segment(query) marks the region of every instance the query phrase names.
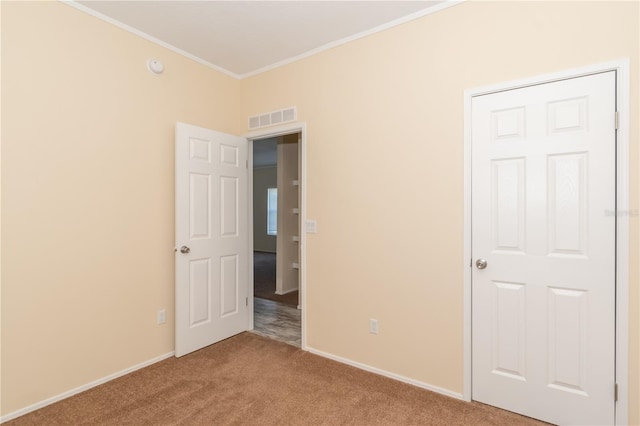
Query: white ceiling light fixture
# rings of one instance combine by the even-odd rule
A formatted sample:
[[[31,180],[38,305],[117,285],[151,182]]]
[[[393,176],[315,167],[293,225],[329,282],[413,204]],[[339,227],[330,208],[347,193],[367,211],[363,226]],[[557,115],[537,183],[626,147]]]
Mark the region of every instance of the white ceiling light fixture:
[[[160,61],[156,59],[149,59],[147,62],[147,68],[153,73],[158,75],[163,73],[164,69],[164,66],[161,61]]]

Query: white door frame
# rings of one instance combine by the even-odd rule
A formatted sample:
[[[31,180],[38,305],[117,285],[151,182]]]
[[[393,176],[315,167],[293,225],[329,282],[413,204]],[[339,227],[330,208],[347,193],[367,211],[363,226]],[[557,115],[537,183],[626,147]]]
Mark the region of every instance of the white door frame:
[[[609,71],[616,71],[616,87],[617,109],[619,116],[619,125],[617,133],[616,174],[616,332],[616,382],[618,386],[618,398],[615,415],[617,425],[628,424],[629,394],[628,378],[629,370],[629,216],[629,90],[629,58],[554,73],[467,90],[464,94],[464,257],[463,322],[464,326],[463,341],[464,352],[463,367],[463,398],[470,402],[472,398],[472,365],[471,264],[472,259],[471,244],[471,180],[472,176],[471,163],[471,102],[473,97],[487,94]]]
[[[300,228],[300,257],[299,262],[301,325],[301,349],[307,350],[306,335],[307,314],[306,303],[306,242],[307,238],[305,226],[306,220],[307,163],[306,154],[306,122],[297,122],[285,125],[272,127],[251,132],[243,135],[248,141],[248,185],[249,209],[248,213],[249,227],[249,272],[250,278],[249,283],[253,283],[253,201],[253,144],[255,140],[300,133],[300,167],[299,174],[300,196],[299,214]],[[249,285],[250,316],[249,329],[253,329],[254,320],[253,313],[253,285]]]

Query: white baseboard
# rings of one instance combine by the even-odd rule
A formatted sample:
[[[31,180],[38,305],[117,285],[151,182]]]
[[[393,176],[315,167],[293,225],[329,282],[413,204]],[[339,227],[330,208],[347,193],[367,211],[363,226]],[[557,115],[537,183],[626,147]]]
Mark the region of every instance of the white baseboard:
[[[465,400],[462,394],[455,392],[426,383],[399,375],[345,358],[328,353],[309,347],[306,349],[311,353],[348,365],[370,372],[418,387],[427,390],[460,400]]]
[[[294,292],[299,290],[299,288],[294,288],[283,292],[275,291],[275,294],[279,295],[283,295]]]
[[[174,352],[172,352],[162,355],[104,377],[89,383],[70,390],[31,405],[0,417],[0,423],[3,423],[34,411],[77,394],[95,387],[143,368],[173,356]]]

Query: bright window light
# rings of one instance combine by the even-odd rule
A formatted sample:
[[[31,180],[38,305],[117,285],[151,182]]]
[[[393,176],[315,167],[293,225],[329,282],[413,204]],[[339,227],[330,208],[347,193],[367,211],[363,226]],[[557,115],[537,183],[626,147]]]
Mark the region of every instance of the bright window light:
[[[268,188],[267,199],[267,235],[271,235],[273,236],[277,235],[277,188]]]

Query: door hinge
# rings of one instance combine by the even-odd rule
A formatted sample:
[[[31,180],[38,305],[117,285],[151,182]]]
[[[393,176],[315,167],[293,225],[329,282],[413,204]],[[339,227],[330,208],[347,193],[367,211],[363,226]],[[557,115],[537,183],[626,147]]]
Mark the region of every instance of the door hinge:
[[[619,128],[619,123],[620,125],[619,118],[619,113],[617,110],[615,113],[615,130],[618,130]]]
[[[248,306],[248,297],[246,297],[245,300],[245,305]]]
[[[245,160],[245,166],[248,170],[248,160],[249,159]]]
[[[618,384],[614,384],[614,402],[617,402],[618,400]]]

